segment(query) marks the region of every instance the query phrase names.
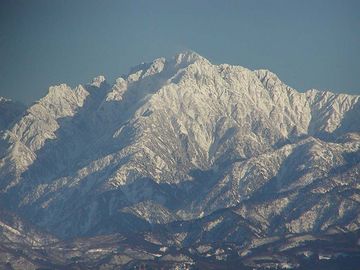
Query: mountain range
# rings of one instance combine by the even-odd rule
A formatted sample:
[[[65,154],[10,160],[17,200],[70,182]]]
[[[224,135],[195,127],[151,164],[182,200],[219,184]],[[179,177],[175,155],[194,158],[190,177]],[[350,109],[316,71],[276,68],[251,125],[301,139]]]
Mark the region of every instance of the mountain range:
[[[51,86],[45,96],[28,107],[6,99],[0,98],[0,231],[0,261],[5,269],[68,269],[131,269],[143,263],[152,269],[159,267],[183,269],[231,269],[294,268],[333,269],[340,264],[346,269],[346,263],[360,263],[360,96],[334,93],[312,89],[301,93],[283,83],[275,74],[267,70],[254,70],[226,64],[216,65],[194,52],[183,52],[170,59],[161,58],[137,66],[111,84],[102,76],[95,77],[90,83],[72,88],[65,84]]]

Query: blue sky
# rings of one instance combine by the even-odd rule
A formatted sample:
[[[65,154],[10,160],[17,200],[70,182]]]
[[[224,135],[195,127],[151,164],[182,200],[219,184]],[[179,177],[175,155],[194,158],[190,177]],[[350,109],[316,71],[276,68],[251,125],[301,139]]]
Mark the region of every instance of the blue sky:
[[[104,74],[110,82],[129,70],[131,66],[163,56],[169,57],[180,51],[194,50],[214,63],[226,63],[244,66],[252,69],[265,68],[272,70],[287,84],[301,91],[311,88],[356,94],[360,94],[360,0],[290,0],[206,1],[202,0],[160,1],[143,0],[113,1],[71,0],[35,1],[1,0],[0,5],[0,95],[27,103],[31,103],[45,94],[49,85],[65,82],[72,86],[90,81],[95,75]]]

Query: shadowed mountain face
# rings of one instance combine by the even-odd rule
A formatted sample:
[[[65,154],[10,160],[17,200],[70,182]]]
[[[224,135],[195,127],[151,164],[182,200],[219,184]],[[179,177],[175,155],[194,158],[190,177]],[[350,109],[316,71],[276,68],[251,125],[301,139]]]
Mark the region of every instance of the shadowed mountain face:
[[[252,71],[239,66],[214,65],[196,53],[186,52],[169,59],[160,58],[133,68],[129,74],[116,80],[115,85],[110,85],[103,76],[96,77],[89,85],[80,85],[73,89],[64,84],[50,87],[48,94],[26,110],[22,115],[9,121],[1,113],[2,128],[0,146],[0,200],[4,207],[60,238],[91,237],[114,233],[141,238],[140,242],[150,238],[158,245],[181,248],[204,244],[233,242],[244,248],[261,239],[281,239],[288,235],[321,235],[350,233],[358,230],[360,225],[360,121],[360,97],[313,90],[300,93],[284,84],[276,75],[266,70]],[[257,261],[248,259],[248,266],[255,267]],[[220,261],[231,255],[219,252]],[[195,259],[193,254],[182,255]]]

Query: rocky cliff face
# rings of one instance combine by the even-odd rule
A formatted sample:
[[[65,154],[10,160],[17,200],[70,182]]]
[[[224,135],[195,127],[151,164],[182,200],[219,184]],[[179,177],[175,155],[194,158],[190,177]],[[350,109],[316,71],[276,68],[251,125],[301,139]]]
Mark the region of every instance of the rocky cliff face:
[[[176,243],[194,243],[198,241],[241,240],[245,229],[248,238],[301,233],[356,231],[360,225],[360,156],[359,152],[360,144],[360,96],[310,90],[304,93],[300,93],[286,85],[274,74],[266,70],[253,71],[239,66],[214,65],[196,53],[186,52],[169,59],[159,58],[150,63],[137,66],[126,76],[118,78],[113,86],[108,84],[103,76],[96,77],[89,85],[80,85],[74,89],[64,84],[50,87],[48,94],[26,110],[25,114],[2,133],[0,148],[0,174],[1,200],[6,206],[26,217],[39,226],[64,238],[118,232],[145,232],[158,225],[171,224],[171,228],[182,236]],[[199,235],[180,226],[182,221],[199,225]],[[207,232],[207,238],[203,240],[203,232]],[[215,218],[213,213],[223,213]]]

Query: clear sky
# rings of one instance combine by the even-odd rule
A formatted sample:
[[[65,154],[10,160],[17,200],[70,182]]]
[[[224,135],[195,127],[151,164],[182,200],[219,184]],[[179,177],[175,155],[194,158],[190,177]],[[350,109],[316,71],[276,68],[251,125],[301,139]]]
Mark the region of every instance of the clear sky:
[[[220,0],[216,1],[192,0],[143,0],[114,1],[104,0],[42,0],[0,0],[0,95],[27,103],[31,103],[45,94],[50,85],[66,82],[72,86],[90,81],[95,75],[104,74],[110,82],[128,71],[130,67],[162,56],[169,57],[178,52],[190,49],[199,53],[214,63],[226,63],[239,65],[253,69],[266,68],[274,72],[287,84],[301,91],[312,88],[360,94],[360,0],[259,0],[237,1]]]

